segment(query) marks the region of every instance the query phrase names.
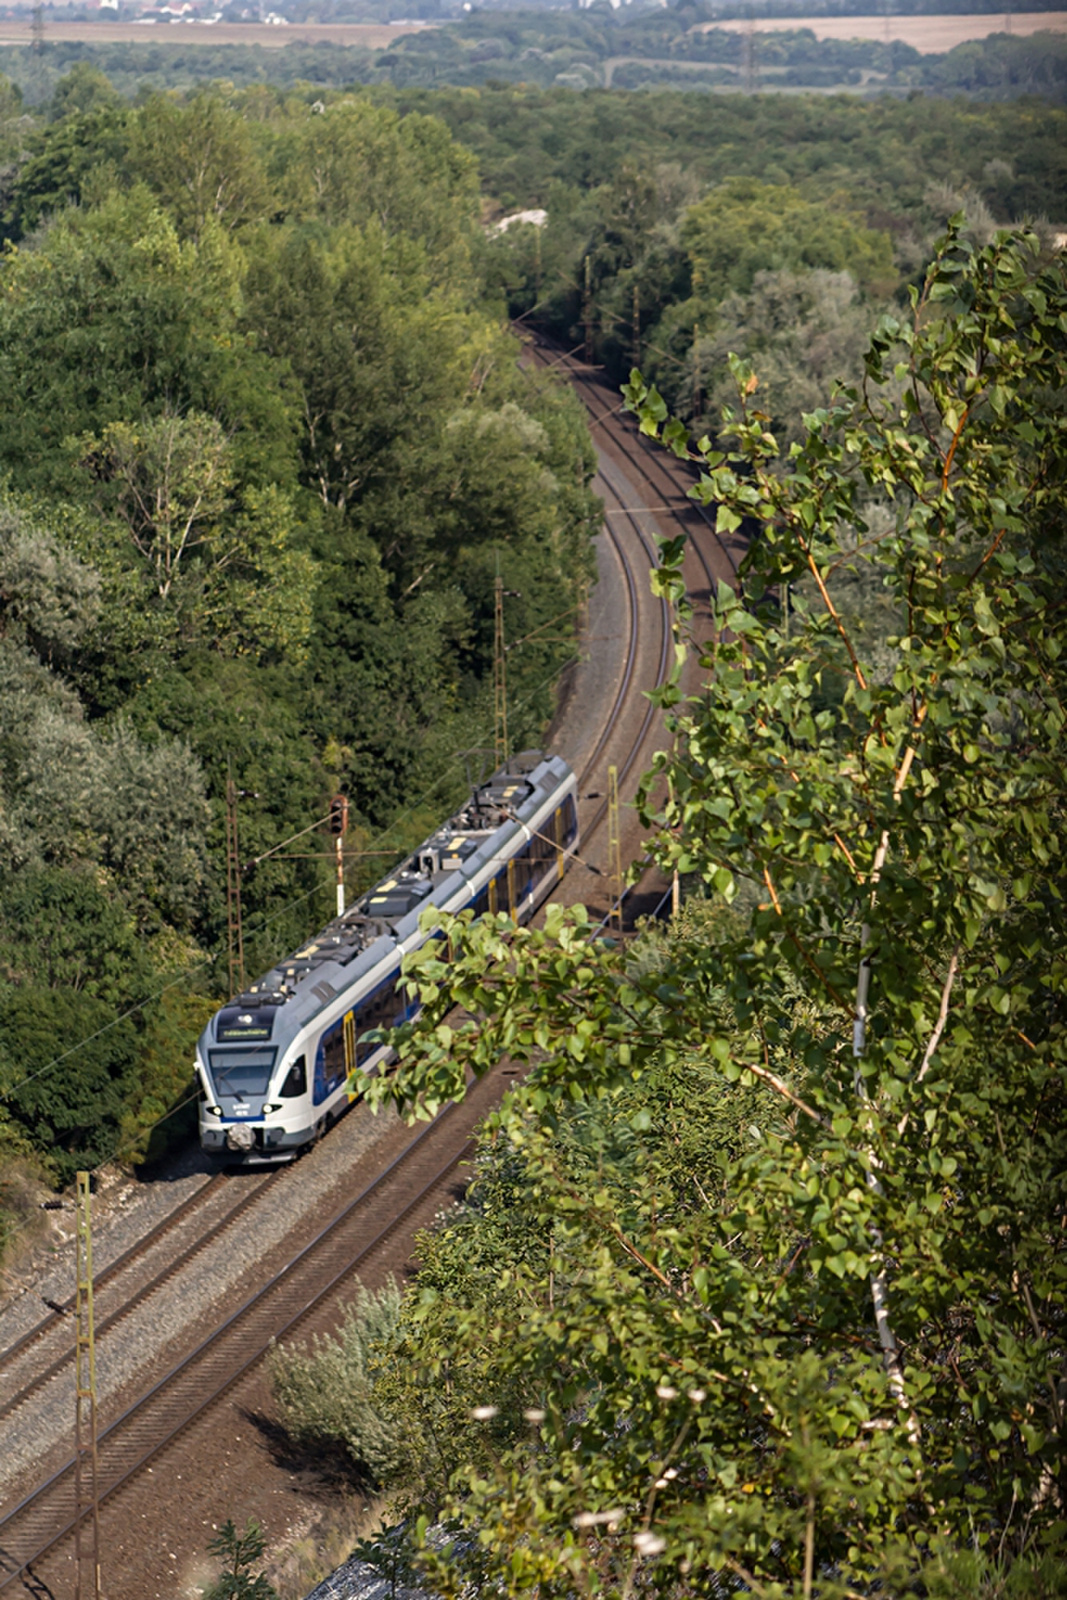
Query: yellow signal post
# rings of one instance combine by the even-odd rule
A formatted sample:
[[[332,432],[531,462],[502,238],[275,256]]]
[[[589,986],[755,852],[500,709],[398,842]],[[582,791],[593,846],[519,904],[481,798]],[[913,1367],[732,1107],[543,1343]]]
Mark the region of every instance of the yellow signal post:
[[[622,935],[623,927],[622,898],[623,894],[623,879],[617,767],[610,766],[608,776],[608,839],[610,891],[612,903],[609,913],[609,923],[618,934]]]

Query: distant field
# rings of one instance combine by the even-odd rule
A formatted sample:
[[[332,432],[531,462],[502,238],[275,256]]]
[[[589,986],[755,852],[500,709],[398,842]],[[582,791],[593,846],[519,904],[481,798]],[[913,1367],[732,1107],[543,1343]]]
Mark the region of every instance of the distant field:
[[[751,26],[757,31],[775,31],[808,28],[820,39],[841,39],[899,40],[912,46],[921,53],[944,53],[961,43],[984,38],[991,34],[1008,31],[1018,35],[1026,35],[1045,30],[1067,33],[1067,14],[1063,12],[864,17],[761,19],[750,23],[743,20],[726,20],[703,25],[703,32],[715,27],[743,31]]]
[[[384,49],[401,34],[417,31],[428,25],[417,22],[394,24],[305,24],[282,26],[259,24],[193,23],[141,24],[125,22],[52,22],[45,16],[45,41],[107,44],[152,43],[223,45],[259,45],[276,49],[292,43],[361,46],[368,49]],[[0,19],[0,45],[29,45],[32,41],[31,20]]]

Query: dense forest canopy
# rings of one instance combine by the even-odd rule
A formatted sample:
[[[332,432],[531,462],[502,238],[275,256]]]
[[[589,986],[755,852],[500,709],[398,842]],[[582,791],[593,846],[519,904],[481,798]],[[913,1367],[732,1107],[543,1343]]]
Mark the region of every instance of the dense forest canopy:
[[[427,1009],[380,1094],[424,1115],[507,1052],[534,1069],[483,1139],[472,1203],[425,1239],[415,1289],[360,1298],[336,1342],[276,1356],[275,1391],[294,1437],[342,1444],[362,1482],[389,1488],[408,1515],[377,1555],[418,1561],[439,1592],[792,1597],[1062,1595],[1064,1218],[1062,876],[1065,279],[1055,225],[1067,215],[1067,118],[1047,102],[643,93],[542,83],[421,87],[418,45],[387,53],[417,69],[368,88],[223,84],[128,96],[86,60],[31,95],[0,78],[0,1223],[19,1164],[55,1183],[116,1153],[143,1160],[187,1097],[190,1043],[226,989],[225,787],[239,786],[247,961],[260,969],[322,918],[330,901],[318,834],[271,852],[320,818],[337,788],[353,802],[351,881],[365,882],[442,815],[491,739],[494,579],[506,579],[512,737],[541,736],[592,570],[594,450],[570,394],[522,366],[510,313],[594,354],[649,432],[692,461],[721,528],[757,530],[738,593],[723,588],[708,637],[691,637],[675,541],[653,577],[706,673],[699,697],[658,687],[676,741],[641,800],[658,855],[691,889],[684,917],[624,950],[594,937],[579,908],[517,936],[489,917],[427,944],[415,972]],[[522,42],[528,19],[473,16],[463,40]],[[412,1536],[442,1514],[478,1534],[417,1553]],[[604,29],[602,11],[545,27]]]
[[[1066,212],[1063,115],[1043,105],[611,94],[518,88],[345,92],[218,86],[127,101],[99,70],[79,63],[37,111],[0,80],[0,224],[8,241],[0,306],[0,418],[5,704],[0,1029],[8,1084],[43,1073],[4,1101],[12,1142],[50,1151],[56,1172],[129,1144],[184,1094],[185,1050],[222,983],[216,959],[225,940],[222,793],[228,770],[248,792],[240,824],[250,860],[308,824],[336,786],[352,795],[359,846],[387,851],[435,819],[463,782],[457,751],[487,742],[494,575],[506,569],[510,636],[525,640],[510,670],[516,735],[535,739],[567,649],[551,619],[573,624],[595,523],[589,438],[567,397],[517,370],[506,309],[593,350],[620,377],[639,359],[681,411],[714,429],[731,348],[759,357],[777,427],[795,438],[802,411],[858,365],[867,328],[921,270],[943,216],[962,204],[978,237],[999,223]],[[322,914],[320,862],[266,859],[244,883],[250,966],[264,965]],[[81,1068],[94,1089],[68,1096],[55,1039],[98,1038]],[[495,229],[503,212],[540,205],[548,224]],[[51,925],[62,920],[74,984],[65,982]],[[398,817],[408,832],[375,837]]]
[[[493,587],[498,570],[506,576],[513,734],[529,743],[541,732],[589,573],[596,505],[588,489],[593,457],[578,405],[558,386],[519,369],[499,298],[483,276],[477,167],[439,119],[348,99],[315,113],[303,99],[260,106],[213,93],[127,105],[83,67],[19,150],[6,208],[9,243],[0,271],[0,666],[3,679],[0,1028],[5,1136],[11,1149],[41,1150],[59,1178],[120,1148],[143,1154],[145,1130],[187,1090],[190,1042],[226,981],[222,795],[229,772],[248,795],[240,811],[242,851],[250,860],[313,823],[338,787],[353,801],[352,885],[372,881],[407,840],[443,815],[492,741]],[[326,839],[248,872],[243,891],[249,967],[264,966],[325,914]],[[61,1057],[68,1043],[93,1038],[75,1064]]]

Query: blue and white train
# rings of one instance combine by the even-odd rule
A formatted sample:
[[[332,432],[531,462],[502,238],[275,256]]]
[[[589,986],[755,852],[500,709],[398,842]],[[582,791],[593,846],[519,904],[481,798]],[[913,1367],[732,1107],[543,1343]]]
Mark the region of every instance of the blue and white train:
[[[470,907],[477,913],[504,911],[524,923],[558,883],[578,845],[576,777],[563,759],[533,751],[515,757],[473,792],[470,802],[443,824],[396,869],[294,953],[220,1009],[201,1035],[197,1048],[200,1143],[209,1156],[227,1166],[291,1161],[345,1111],[356,1095],[358,1076],[375,1072],[389,1056],[388,1046],[362,1038],[370,1030],[392,1027],[412,1017],[416,1009],[397,988],[402,958],[429,937],[419,927],[420,912],[431,905],[453,914]]]

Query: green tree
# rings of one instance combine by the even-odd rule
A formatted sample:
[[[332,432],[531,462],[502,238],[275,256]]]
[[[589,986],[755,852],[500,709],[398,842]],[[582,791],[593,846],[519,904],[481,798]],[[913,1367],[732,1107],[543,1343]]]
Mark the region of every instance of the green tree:
[[[803,267],[850,271],[863,286],[886,294],[896,282],[888,238],[864,226],[860,219],[830,202],[810,202],[796,189],[737,178],[712,190],[706,197],[686,213],[681,230],[682,241],[690,257],[694,292],[712,306],[730,289],[748,291],[758,270]]]
[[[434,287],[462,278],[468,269],[471,240],[478,215],[478,177],[472,158],[438,118],[415,113],[400,118],[394,110],[372,104],[367,98],[346,98],[330,105],[322,115],[308,117],[305,110],[280,140],[273,156],[279,193],[286,208],[294,217],[379,231],[387,239],[401,237],[417,243]]]
[[[276,1592],[262,1573],[253,1577],[251,1570],[261,1559],[265,1546],[261,1528],[254,1520],[248,1520],[243,1534],[238,1533],[232,1519],[229,1519],[208,1546],[209,1553],[227,1564],[218,1578],[205,1592],[205,1600],[276,1600]]]
[[[129,112],[116,98],[91,93],[91,86],[97,75],[89,68],[89,79],[79,78],[77,85],[63,79],[57,87],[57,97],[66,84],[72,92],[56,102],[61,108],[59,120],[29,132],[26,152],[4,197],[5,203],[0,219],[0,237],[19,241],[48,218],[81,201],[88,194],[117,181],[125,169]]]
[[[100,108],[117,108],[121,98],[104,73],[87,61],[78,61],[56,85],[52,96],[50,115],[52,121],[59,121],[71,115],[82,115]]]
[[[533,1435],[455,1475],[453,1512],[476,1528],[480,1557],[505,1593],[845,1595],[948,1592],[1011,1567],[1020,1593],[1060,1594],[1064,1470],[1061,1338],[1067,1289],[1062,936],[1064,657],[1060,620],[1065,458],[1061,384],[1067,277],[1031,237],[1000,236],[981,253],[955,230],[942,243],[909,317],[880,325],[866,360],[866,391],[842,391],[782,462],[750,369],[738,362],[734,451],[696,450],[721,528],[759,522],[739,592],[720,590],[710,631],[693,641],[707,674],[700,697],[686,702],[675,680],[657,693],[672,715],[675,747],[657,760],[642,802],[660,860],[702,880],[718,918],[643,969],[595,937],[579,910],[508,938],[503,919],[449,922],[450,960],[432,940],[408,964],[426,1007],[420,1024],[401,1032],[399,1073],[374,1092],[428,1114],[505,1055],[534,1069],[496,1125],[530,1168],[529,1191],[558,1235],[559,1280],[511,1271],[527,1298],[520,1326],[460,1319],[453,1348],[425,1352],[430,1368],[477,1344],[494,1349],[486,1376],[537,1388]],[[759,1086],[767,1097],[741,1149],[727,1158],[719,1203],[662,1210],[656,1185],[576,1182],[562,1133],[588,1107],[609,1123],[653,1075],[697,1064],[721,1083]],[[855,573],[868,565],[896,618],[887,654],[851,626]],[[627,394],[645,429],[687,454],[686,433],[636,373]],[[655,584],[685,618],[681,541],[666,544]],[[463,1544],[428,1563],[443,1594],[461,1590]],[[777,596],[796,585],[788,633]],[[654,1114],[649,1105],[630,1114],[637,1134]],[[478,1021],[447,1021],[457,1004]]]
[[[273,649],[300,657],[310,629],[315,566],[306,552],[292,548],[296,517],[290,498],[276,486],[236,485],[237,453],[218,419],[191,411],[182,417],[165,410],[160,416],[109,424],[99,437],[87,436],[78,442],[83,467],[95,481],[103,510],[110,510],[125,527],[157,607],[172,614],[181,644],[209,641],[222,650]]]
[[[0,263],[0,462],[17,489],[70,498],[70,440],[119,422],[134,424],[146,416],[194,411],[217,418],[231,438],[239,480],[290,488],[296,465],[296,426],[278,370],[239,331],[245,258],[217,227],[209,230],[199,244],[185,240],[142,185],[127,194],[112,193],[95,206],[63,212],[33,245],[9,250]]]
[[[82,976],[79,967],[106,966],[116,961],[115,946],[107,945],[99,952],[69,947],[75,943],[54,921],[39,936],[43,945],[53,933],[52,954],[66,941],[71,959],[62,970],[58,988],[32,982],[15,988],[0,984],[0,1095],[8,1115],[60,1183],[70,1182],[76,1170],[94,1167],[116,1154],[117,1131],[136,1072],[138,1036],[129,1018],[118,1019],[106,986],[97,986],[91,973],[85,989],[68,985],[65,979]],[[114,938],[104,907],[88,905],[84,885],[69,879],[59,894],[59,873],[51,875],[48,911],[89,912],[83,932]],[[129,973],[118,975],[117,988],[130,994]],[[9,942],[4,952],[5,968],[12,957]]]
[[[680,378],[663,362],[656,379],[665,396],[673,394],[675,407],[685,414],[691,410],[693,392],[701,396],[702,412],[691,420],[694,432],[715,431],[724,410],[736,397],[736,386],[727,361],[730,353],[738,354],[759,370],[760,408],[769,415],[771,429],[784,447],[804,438],[804,416],[826,401],[838,382],[856,383],[861,379],[873,309],[861,300],[852,273],[816,269],[809,272],[758,271],[748,294],[730,293],[720,304],[712,329],[696,341],[689,368]]]
[[[81,641],[100,615],[99,575],[67,549],[48,531],[39,527],[27,513],[14,505],[0,503],[0,640],[27,645],[42,662],[69,661],[72,648]]]
[[[183,105],[168,95],[152,95],[138,108],[130,123],[128,160],[130,172],[147,183],[184,235],[199,243],[211,225],[233,232],[267,215],[271,208],[271,193],[249,122],[216,92],[200,90]]]

